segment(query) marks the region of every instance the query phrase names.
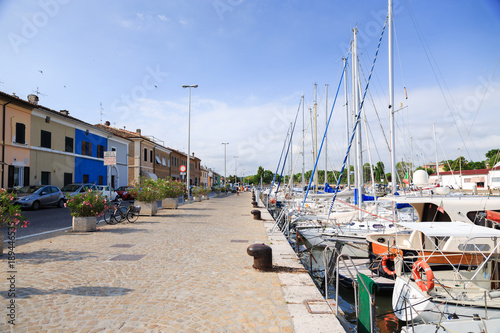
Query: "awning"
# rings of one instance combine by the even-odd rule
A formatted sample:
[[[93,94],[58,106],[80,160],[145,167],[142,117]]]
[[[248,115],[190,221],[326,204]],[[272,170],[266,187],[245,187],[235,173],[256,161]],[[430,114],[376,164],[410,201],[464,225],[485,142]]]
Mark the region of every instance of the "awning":
[[[16,161],[13,161],[12,165],[15,166],[20,167],[24,167],[27,165],[24,162],[15,160]]]
[[[470,181],[474,183],[485,182],[485,177],[472,177]]]
[[[159,179],[158,178],[157,175],[151,172],[146,171],[142,170],[141,173],[142,176],[148,178],[155,180]]]

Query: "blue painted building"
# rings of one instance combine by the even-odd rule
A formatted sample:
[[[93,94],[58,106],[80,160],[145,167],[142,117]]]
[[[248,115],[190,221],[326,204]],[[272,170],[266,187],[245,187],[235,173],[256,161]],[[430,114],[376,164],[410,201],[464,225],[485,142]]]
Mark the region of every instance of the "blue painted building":
[[[75,131],[75,160],[74,183],[94,183],[97,185],[107,185],[107,167],[103,164],[104,153],[107,149],[107,141],[106,132],[102,131],[102,135],[94,133],[100,130],[93,129],[92,133],[88,130],[81,130],[77,128]]]

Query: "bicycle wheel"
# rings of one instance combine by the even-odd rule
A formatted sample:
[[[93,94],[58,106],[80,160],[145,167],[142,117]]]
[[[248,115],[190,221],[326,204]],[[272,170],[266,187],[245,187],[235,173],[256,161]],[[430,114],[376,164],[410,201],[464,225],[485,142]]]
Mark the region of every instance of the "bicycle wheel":
[[[128,211],[127,215],[127,219],[130,223],[134,223],[138,218],[139,217],[139,213],[132,210]]]
[[[113,209],[107,209],[103,214],[103,218],[106,223],[109,224],[116,224],[116,222],[114,218],[114,214],[115,210]]]
[[[116,223],[119,223],[123,221],[126,216],[125,215],[123,209],[124,211],[124,207],[118,207],[114,215],[114,220],[115,218]]]

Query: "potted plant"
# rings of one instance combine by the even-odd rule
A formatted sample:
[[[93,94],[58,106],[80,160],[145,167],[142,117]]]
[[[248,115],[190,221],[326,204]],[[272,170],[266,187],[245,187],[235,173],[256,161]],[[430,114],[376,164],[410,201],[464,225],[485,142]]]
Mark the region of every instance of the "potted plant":
[[[193,197],[193,201],[196,202],[201,202],[203,193],[204,193],[204,189],[202,187],[198,186],[194,186],[191,190],[191,193]]]
[[[202,195],[202,199],[205,200],[209,200],[209,193],[211,192],[211,188],[207,187],[205,188],[203,188]]]
[[[15,242],[15,234],[18,227],[26,227],[29,225],[29,221],[24,218],[21,213],[21,208],[19,205],[15,205],[16,198],[13,194],[6,192],[8,191],[0,187],[0,226],[6,226],[8,230],[7,239],[12,242]],[[0,257],[3,252],[3,236],[0,239]]]
[[[158,206],[157,202],[162,198],[158,181],[148,178],[141,178],[132,185],[133,187],[129,192],[135,199],[135,206],[141,206],[141,215],[145,215],[152,216],[157,214]]]
[[[73,216],[73,231],[96,231],[96,218],[101,215],[107,207],[107,200],[102,194],[102,192],[89,190],[69,197],[64,205],[69,208],[72,216]]]
[[[178,197],[184,194],[185,189],[185,185],[183,182],[177,181],[170,179],[158,179],[158,185],[162,200],[162,208],[174,209],[178,209]]]
[[[213,192],[215,192],[216,196],[219,197],[221,196],[221,188],[218,186],[216,186],[213,188]]]

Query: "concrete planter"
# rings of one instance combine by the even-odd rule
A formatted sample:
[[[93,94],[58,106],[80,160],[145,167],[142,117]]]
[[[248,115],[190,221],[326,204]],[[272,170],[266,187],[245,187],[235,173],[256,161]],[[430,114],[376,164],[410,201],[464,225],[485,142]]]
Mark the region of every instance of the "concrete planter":
[[[203,195],[202,198],[204,200],[209,200],[209,196],[207,195]]]
[[[178,207],[178,198],[166,198],[162,200],[162,208],[165,209],[177,209]]]
[[[96,217],[73,217],[72,225],[73,231],[78,232],[86,232],[95,231],[96,229]]]
[[[202,197],[200,196],[193,196],[193,201],[196,202],[200,202],[202,201]]]
[[[157,214],[158,208],[158,204],[156,201],[151,203],[148,203],[139,201],[135,201],[134,205],[136,206],[140,206],[141,208],[141,210],[140,215],[153,216]]]

